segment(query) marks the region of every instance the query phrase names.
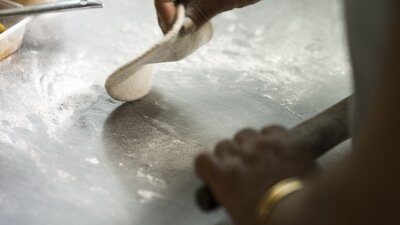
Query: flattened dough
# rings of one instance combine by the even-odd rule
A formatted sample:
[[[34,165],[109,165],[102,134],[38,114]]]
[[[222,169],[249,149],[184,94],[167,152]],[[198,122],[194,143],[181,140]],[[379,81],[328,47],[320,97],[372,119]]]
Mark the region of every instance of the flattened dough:
[[[192,33],[185,34],[181,31],[185,22],[188,18],[185,17],[185,10],[182,5],[178,5],[177,16],[175,23],[169,32],[156,44],[142,55],[118,69],[107,79],[105,86],[108,94],[114,99],[122,101],[133,101],[141,98],[148,94],[151,89],[153,76],[154,76],[153,69],[155,63],[178,61],[190,55],[200,47],[208,42],[212,38],[213,30],[211,23],[206,24]]]

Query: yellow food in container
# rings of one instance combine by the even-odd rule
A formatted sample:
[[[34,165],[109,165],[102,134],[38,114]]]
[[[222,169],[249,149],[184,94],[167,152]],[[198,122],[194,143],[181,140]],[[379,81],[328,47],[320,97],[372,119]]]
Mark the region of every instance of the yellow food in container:
[[[3,33],[6,29],[5,25],[0,22],[0,33]]]
[[[4,18],[1,22],[5,29],[3,32],[0,32],[0,61],[13,53],[19,49],[22,43],[23,37],[25,32],[26,24],[30,21],[30,17],[19,16],[21,17]],[[21,7],[21,5],[11,1],[7,0],[0,0],[0,10],[10,8],[17,7]]]

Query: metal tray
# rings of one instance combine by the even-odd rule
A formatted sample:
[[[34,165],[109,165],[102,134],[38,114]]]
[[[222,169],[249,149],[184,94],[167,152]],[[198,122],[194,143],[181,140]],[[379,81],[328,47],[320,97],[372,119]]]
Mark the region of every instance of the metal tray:
[[[24,36],[25,30],[27,23],[32,19],[29,17],[15,17],[9,18],[0,19],[0,21],[7,27],[6,31],[0,34],[0,60],[4,59],[13,53],[20,48]],[[7,0],[0,0],[0,9],[16,7],[20,7],[23,5]]]

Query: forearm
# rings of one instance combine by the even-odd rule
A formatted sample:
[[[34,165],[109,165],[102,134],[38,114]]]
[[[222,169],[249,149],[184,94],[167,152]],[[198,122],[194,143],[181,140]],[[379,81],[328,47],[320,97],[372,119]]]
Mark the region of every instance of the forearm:
[[[357,225],[380,224],[391,225],[398,224],[400,220],[398,213],[400,206],[400,182],[398,161],[399,159],[399,154],[389,154],[384,157],[368,157],[364,150],[361,156],[355,153],[337,166],[335,169],[309,183],[304,190],[300,191],[288,196],[283,200],[273,209],[268,225],[335,225],[339,224],[344,225]],[[388,144],[384,147],[391,147]],[[374,149],[375,152],[380,149]]]
[[[392,224],[399,224],[400,220],[397,212],[400,208],[400,169],[399,165],[400,159],[400,151],[398,151],[398,140],[399,136],[398,127],[400,123],[398,115],[400,105],[394,96],[398,96],[396,82],[389,82],[385,89],[381,91],[377,102],[365,122],[361,132],[356,135],[353,145],[354,149],[352,154],[334,168],[326,173],[314,178],[303,190],[288,196],[275,207],[269,221],[268,225],[298,225],[341,224],[345,225]],[[390,85],[394,87],[389,89]]]

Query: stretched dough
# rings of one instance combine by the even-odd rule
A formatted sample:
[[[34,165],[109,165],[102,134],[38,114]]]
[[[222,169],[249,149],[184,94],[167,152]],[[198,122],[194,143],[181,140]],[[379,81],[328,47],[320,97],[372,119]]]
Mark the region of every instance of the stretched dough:
[[[155,45],[143,54],[135,59],[116,70],[107,80],[105,86],[108,94],[114,99],[122,101],[133,101],[141,98],[148,94],[151,89],[153,76],[154,76],[153,69],[155,63],[178,61],[190,55],[200,47],[208,42],[212,38],[213,30],[211,23],[207,23],[195,31],[190,33],[181,32],[186,20],[191,20],[185,17],[185,10],[182,5],[178,5],[177,13],[177,17],[173,26],[169,32]]]

